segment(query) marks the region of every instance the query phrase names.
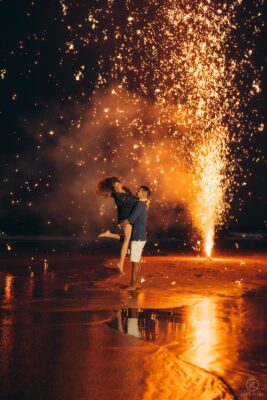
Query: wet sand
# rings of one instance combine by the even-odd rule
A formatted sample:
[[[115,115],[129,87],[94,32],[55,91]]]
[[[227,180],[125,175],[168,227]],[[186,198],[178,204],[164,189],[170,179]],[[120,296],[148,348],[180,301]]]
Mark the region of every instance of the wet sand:
[[[127,261],[126,276],[120,276],[115,267],[116,260],[105,255],[99,256],[58,255],[48,256],[45,263],[43,257],[16,256],[0,259],[0,397],[4,399],[122,399],[150,400],[159,399],[241,399],[250,397],[267,398],[266,304],[267,292],[267,254],[223,256],[210,260],[201,257],[176,255],[144,257],[141,273],[142,281],[140,290],[131,293],[124,288],[129,280],[130,266]]]

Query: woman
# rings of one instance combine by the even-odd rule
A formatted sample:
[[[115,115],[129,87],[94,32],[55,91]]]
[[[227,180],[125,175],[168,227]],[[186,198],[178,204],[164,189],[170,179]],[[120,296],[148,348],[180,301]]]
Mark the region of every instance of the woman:
[[[127,187],[123,186],[121,182],[118,178],[113,176],[114,177],[109,177],[102,180],[98,183],[98,194],[113,198],[117,206],[118,216],[118,224],[123,221],[129,217],[138,200],[131,192]],[[123,243],[121,248],[120,259],[117,265],[121,273],[123,272],[124,263],[128,248],[131,236],[132,227],[129,223],[122,228],[124,232]],[[111,238],[117,238],[120,236],[117,234],[113,234],[108,230],[98,235],[98,238],[106,237]]]

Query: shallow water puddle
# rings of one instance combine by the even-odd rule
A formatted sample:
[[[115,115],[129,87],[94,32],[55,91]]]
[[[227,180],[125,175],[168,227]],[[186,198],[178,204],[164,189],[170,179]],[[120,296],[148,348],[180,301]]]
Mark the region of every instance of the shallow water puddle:
[[[124,308],[115,312],[114,318],[108,323],[110,327],[117,330],[139,338],[154,342],[157,344],[166,344],[178,339],[179,331],[184,324],[185,312],[185,307],[178,307],[180,308],[166,309],[146,309]]]
[[[153,343],[158,346],[167,350],[181,361],[202,369],[227,383],[234,391],[238,398],[249,395],[248,384],[252,379],[257,385],[257,396],[266,396],[266,352],[263,345],[265,341],[267,330],[266,322],[261,319],[264,306],[260,298],[251,299],[247,298],[223,299],[207,297],[196,300],[195,304],[168,309],[124,308],[115,312],[114,316],[108,324],[112,328],[122,332]]]

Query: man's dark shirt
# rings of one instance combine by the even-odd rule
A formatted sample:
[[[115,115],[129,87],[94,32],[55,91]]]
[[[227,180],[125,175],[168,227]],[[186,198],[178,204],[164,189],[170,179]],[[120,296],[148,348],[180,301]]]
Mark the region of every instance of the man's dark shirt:
[[[140,201],[138,201],[134,209],[131,214],[127,219],[132,226],[132,231],[131,240],[136,241],[146,241],[147,239],[146,225],[147,217],[147,209],[146,202]]]
[[[118,222],[120,222],[128,218],[133,210],[138,200],[137,199],[131,192],[127,187],[123,187],[124,192],[126,193],[122,193],[116,192],[112,193],[112,197],[113,197],[117,206],[118,216]]]

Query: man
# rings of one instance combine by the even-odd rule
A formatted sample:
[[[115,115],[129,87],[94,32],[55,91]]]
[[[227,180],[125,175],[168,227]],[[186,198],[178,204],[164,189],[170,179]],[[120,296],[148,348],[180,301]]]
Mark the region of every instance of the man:
[[[140,272],[140,263],[142,252],[147,240],[146,224],[147,220],[147,210],[148,204],[150,197],[151,192],[149,188],[145,186],[141,186],[138,190],[136,194],[138,201],[130,216],[119,224],[120,227],[124,227],[126,225],[130,223],[132,226],[132,230],[130,246],[130,260],[132,264],[132,274],[131,283],[128,289],[131,290],[136,290],[138,280]]]

